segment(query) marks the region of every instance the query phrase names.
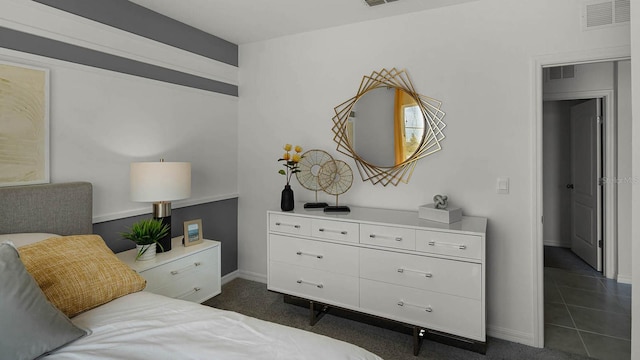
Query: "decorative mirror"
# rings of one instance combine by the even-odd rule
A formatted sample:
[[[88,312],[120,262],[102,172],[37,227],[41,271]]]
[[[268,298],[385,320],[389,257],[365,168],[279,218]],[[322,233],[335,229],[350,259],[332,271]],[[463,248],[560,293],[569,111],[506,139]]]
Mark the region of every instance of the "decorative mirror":
[[[441,109],[441,101],[419,94],[415,91],[406,71],[394,69],[388,70],[384,69],[379,72],[374,72],[369,76],[364,76],[357,94],[353,97],[334,108],[333,126],[334,140],[337,144],[337,151],[353,158],[363,180],[385,186],[392,183],[395,187],[399,182],[408,183],[418,160],[441,149],[440,143],[445,137],[442,131],[446,125],[442,120],[446,114]]]

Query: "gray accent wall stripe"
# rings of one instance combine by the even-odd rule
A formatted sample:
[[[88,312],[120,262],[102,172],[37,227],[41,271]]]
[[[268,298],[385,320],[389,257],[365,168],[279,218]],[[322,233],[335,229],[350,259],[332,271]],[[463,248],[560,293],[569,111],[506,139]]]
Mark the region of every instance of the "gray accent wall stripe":
[[[80,16],[175,47],[238,67],[238,45],[232,43],[141,6],[126,0],[34,0],[37,2]]]
[[[108,70],[184,86],[238,97],[238,86],[150,64],[63,42],[6,28],[0,26],[0,47],[47,57]]]

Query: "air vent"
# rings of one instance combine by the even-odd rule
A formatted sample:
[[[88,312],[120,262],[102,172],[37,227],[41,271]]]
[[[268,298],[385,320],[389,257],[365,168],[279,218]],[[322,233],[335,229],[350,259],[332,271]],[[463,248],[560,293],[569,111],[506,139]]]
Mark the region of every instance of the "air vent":
[[[566,66],[562,66],[562,78],[574,78],[575,76],[575,66],[573,65],[568,65]]]
[[[549,69],[549,79],[552,80],[557,80],[562,78],[562,68],[560,67],[553,67]]]
[[[583,15],[583,29],[591,29],[598,28],[620,24],[630,23],[630,0],[611,0],[609,1],[592,1],[585,4]]]
[[[575,65],[567,65],[565,66],[561,66],[553,67],[549,68],[548,73],[548,80],[557,80],[571,78],[575,77]]]
[[[394,2],[399,0],[364,0],[367,5],[371,7],[372,6],[382,5],[384,4]]]
[[[619,23],[630,22],[630,0],[616,0],[614,5],[615,11],[614,23]]]

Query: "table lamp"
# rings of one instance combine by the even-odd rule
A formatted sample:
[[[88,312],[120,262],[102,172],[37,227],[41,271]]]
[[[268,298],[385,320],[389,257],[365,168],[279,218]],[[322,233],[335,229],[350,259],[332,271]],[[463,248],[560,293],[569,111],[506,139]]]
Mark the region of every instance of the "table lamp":
[[[156,247],[159,252],[171,250],[171,201],[189,198],[191,194],[191,164],[188,162],[166,162],[162,159],[158,162],[141,162],[131,163],[130,170],[130,182],[131,200],[139,202],[153,202],[152,209],[153,218],[161,220],[163,224],[167,224],[169,228],[167,235],[159,241],[161,247]]]

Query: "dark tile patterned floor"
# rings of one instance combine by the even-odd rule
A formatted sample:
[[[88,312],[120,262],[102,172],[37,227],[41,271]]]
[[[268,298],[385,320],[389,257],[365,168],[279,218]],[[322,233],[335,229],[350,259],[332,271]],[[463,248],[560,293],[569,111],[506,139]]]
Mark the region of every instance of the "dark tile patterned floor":
[[[605,360],[630,360],[631,340],[631,286],[604,277],[572,253],[569,249],[563,248],[545,247],[545,310],[545,347]]]

